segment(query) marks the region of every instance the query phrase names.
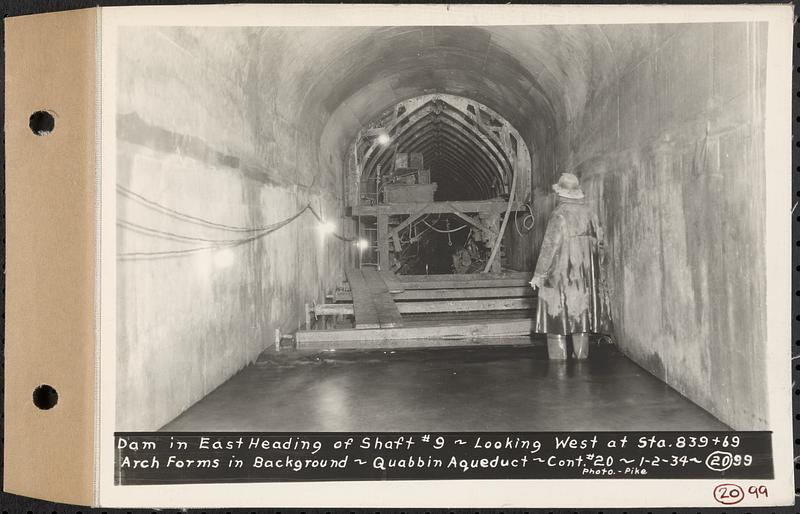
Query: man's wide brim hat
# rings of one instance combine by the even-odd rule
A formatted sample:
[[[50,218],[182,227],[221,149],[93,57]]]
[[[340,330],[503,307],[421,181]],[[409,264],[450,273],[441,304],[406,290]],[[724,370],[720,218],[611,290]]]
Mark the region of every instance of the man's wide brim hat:
[[[558,183],[552,185],[553,190],[560,196],[573,199],[583,199],[584,195],[578,179],[574,174],[568,173],[563,173],[560,177]]]

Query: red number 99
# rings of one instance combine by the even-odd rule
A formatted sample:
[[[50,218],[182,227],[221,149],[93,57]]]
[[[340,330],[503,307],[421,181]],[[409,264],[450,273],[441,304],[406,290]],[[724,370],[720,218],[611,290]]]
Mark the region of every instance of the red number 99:
[[[768,497],[768,488],[764,485],[758,486],[752,485],[754,486],[749,486],[748,491],[749,494],[753,495],[757,498],[764,497]]]

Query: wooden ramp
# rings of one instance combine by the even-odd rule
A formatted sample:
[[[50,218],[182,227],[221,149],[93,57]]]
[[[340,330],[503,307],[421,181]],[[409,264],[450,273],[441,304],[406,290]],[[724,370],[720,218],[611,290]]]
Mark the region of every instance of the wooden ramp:
[[[355,322],[355,327],[357,330],[402,327],[402,318],[386,285],[378,271],[371,269],[351,269],[345,273],[350,286]]]
[[[361,271],[364,278],[373,303],[377,311],[379,321],[381,328],[385,328],[402,327],[402,322],[401,315],[385,283],[376,269],[366,268]]]

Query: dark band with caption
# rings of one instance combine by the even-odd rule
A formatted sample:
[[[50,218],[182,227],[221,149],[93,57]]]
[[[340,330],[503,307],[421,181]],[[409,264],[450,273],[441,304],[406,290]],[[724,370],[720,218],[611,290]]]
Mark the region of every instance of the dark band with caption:
[[[299,481],[374,480],[508,479],[662,478],[667,479],[771,479],[773,475],[771,432],[581,432],[339,433],[133,432],[115,433],[115,483],[119,485]]]

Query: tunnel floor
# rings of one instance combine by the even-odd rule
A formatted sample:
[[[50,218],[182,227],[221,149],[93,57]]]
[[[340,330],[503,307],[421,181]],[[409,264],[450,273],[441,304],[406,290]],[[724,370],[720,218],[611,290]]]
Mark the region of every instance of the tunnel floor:
[[[634,430],[727,430],[725,425],[625,357],[611,345],[593,346],[588,362],[549,362],[544,345],[511,338],[508,346],[485,346],[408,350],[343,351],[307,353],[288,351],[268,352],[163,428],[170,431],[527,431]]]

